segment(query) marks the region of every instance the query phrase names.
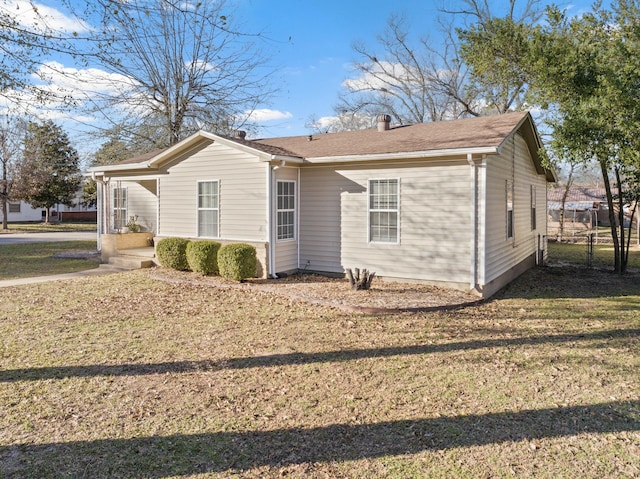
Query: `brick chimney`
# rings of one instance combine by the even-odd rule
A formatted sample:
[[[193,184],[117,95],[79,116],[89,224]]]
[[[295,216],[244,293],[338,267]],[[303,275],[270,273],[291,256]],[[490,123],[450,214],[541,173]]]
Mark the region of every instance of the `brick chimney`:
[[[390,124],[391,118],[389,115],[385,114],[381,114],[377,116],[377,127],[379,132],[386,131],[390,129]]]

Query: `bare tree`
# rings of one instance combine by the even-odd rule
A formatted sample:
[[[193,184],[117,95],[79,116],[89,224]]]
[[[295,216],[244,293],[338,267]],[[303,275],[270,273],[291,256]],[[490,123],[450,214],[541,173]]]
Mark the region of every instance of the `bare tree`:
[[[543,12],[540,6],[540,0],[509,0],[505,11],[501,12],[503,16],[497,16],[494,8],[492,9],[488,0],[463,0],[463,9],[445,12],[450,14],[464,17],[466,26],[457,30],[460,43],[459,53],[462,59],[469,68],[471,81],[476,92],[486,105],[487,112],[501,114],[513,110],[519,110],[527,106],[528,80],[527,72],[522,68],[522,60],[528,57],[530,45],[528,37],[534,24],[541,18]]]
[[[128,2],[117,0],[98,0],[91,3],[86,16],[90,18],[100,17],[101,28],[92,42],[94,49],[89,60],[107,72],[100,80],[100,89],[82,100],[90,105],[92,113],[97,113],[131,135],[140,137],[146,129],[152,137],[162,130],[163,144],[155,144],[156,148],[173,144],[194,131],[202,128],[224,133],[244,123],[258,103],[264,103],[273,92],[268,83],[270,72],[258,44],[262,37],[241,32],[237,17],[225,1],[191,3],[183,0],[136,0]]]
[[[16,163],[21,151],[21,147],[20,142],[22,138],[23,125],[15,119],[7,118],[5,122],[0,123],[0,166],[1,170],[0,183],[0,210],[2,214],[2,229],[6,230],[8,227],[8,204],[12,197],[12,193]]]
[[[415,46],[409,37],[408,23],[404,17],[394,15],[389,18],[385,31],[377,37],[377,51],[368,47],[363,43],[354,43],[353,48],[360,59],[352,66],[359,77],[345,81],[345,90],[334,110],[342,113],[361,114],[373,117],[382,112],[390,114],[397,123],[403,124],[435,121],[475,114],[473,92],[465,90],[466,72],[458,56],[455,41],[450,29],[442,48],[433,46],[427,37],[421,38]]]
[[[328,117],[324,117],[318,118],[314,115],[310,116],[304,126],[315,133],[330,133],[344,131],[355,131],[370,128],[374,126],[376,122],[376,116],[355,112],[343,111],[336,115]]]

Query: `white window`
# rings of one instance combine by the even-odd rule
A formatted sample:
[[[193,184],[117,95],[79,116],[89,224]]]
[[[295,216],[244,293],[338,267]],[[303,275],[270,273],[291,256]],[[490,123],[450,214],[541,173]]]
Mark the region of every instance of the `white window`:
[[[369,213],[369,242],[394,243],[399,243],[399,179],[376,179],[374,180],[369,180],[369,201],[368,205]]]
[[[535,230],[537,226],[536,223],[536,189],[535,185],[531,185],[531,230]]]
[[[219,181],[198,181],[198,236],[215,238],[219,237]]]
[[[513,192],[514,186],[512,180],[505,180],[505,194],[506,216],[506,238],[510,239],[514,237],[514,219],[513,196]]]
[[[19,203],[9,203],[8,208],[8,213],[20,213],[21,211],[21,204]]]
[[[295,239],[295,218],[296,198],[295,200],[296,183],[293,181],[277,181],[277,240],[288,240]]]
[[[115,187],[112,192],[113,216],[113,228],[117,230],[124,228],[127,223],[127,187]]]

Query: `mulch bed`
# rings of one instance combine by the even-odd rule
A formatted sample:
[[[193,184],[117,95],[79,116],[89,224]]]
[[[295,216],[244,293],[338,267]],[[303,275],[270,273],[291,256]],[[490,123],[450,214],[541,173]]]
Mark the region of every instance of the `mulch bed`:
[[[315,274],[298,274],[279,279],[253,279],[240,283],[216,276],[206,276],[189,272],[182,272],[159,267],[148,272],[153,279],[173,283],[184,283],[196,285],[205,285],[226,289],[232,288],[236,289],[253,290],[270,293],[311,304],[331,307],[346,311],[376,314],[407,312],[451,310],[478,304],[483,301],[479,297],[467,292],[419,284],[391,282],[375,279],[370,290],[352,291],[347,279],[327,277]]]

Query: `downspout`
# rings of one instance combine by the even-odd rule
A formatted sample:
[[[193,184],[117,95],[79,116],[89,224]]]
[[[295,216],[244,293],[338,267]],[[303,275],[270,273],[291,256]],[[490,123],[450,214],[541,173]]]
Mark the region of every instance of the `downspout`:
[[[475,290],[477,282],[478,260],[478,256],[477,252],[478,248],[478,196],[477,167],[473,159],[472,153],[467,154],[467,160],[471,168],[471,200],[470,223],[471,227],[470,242],[471,272],[470,270],[470,289]]]
[[[104,181],[97,178],[95,172],[92,172],[91,177],[96,183],[96,197],[97,219],[97,251],[101,251],[101,243],[102,235],[104,232],[104,213],[103,209],[104,197]]]
[[[300,190],[301,192],[301,172],[299,166],[297,169],[297,183],[296,202],[297,200],[296,209],[296,230],[297,256],[297,264],[298,270],[300,267],[300,256],[301,250],[300,243],[301,239],[300,235],[301,199]]]

